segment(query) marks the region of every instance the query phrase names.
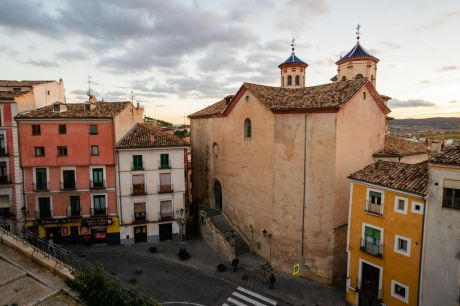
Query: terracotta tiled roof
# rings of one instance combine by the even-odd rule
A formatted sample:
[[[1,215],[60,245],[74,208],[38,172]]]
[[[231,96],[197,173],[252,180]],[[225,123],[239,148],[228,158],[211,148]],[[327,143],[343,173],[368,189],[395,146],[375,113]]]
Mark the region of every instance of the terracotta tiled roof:
[[[432,160],[432,163],[436,164],[440,164],[459,165],[460,167],[460,147],[456,147],[446,151],[446,152],[437,157]]]
[[[421,195],[426,195],[428,186],[428,169],[426,163],[422,164],[409,164],[384,161],[379,161],[374,164],[369,165],[363,169],[351,174],[348,178],[369,183],[416,194]]]
[[[375,157],[399,157],[415,155],[423,154],[427,154],[427,149],[425,144],[408,140],[390,135],[386,135],[384,149],[374,154]]]
[[[243,87],[253,94],[260,101],[273,111],[299,111],[322,110],[335,110],[339,108],[351,99],[359,89],[363,87],[368,82],[365,77],[360,79],[331,83],[320,85],[301,88],[291,88],[275,87],[248,83],[244,83]],[[227,107],[225,99],[189,116],[191,118],[211,116],[223,114]]]
[[[52,82],[56,82],[53,80],[26,80],[22,81],[12,80],[0,80],[0,87],[29,87],[40,84]]]
[[[224,99],[209,106],[201,110],[190,115],[188,116],[191,118],[209,116],[222,115],[225,110],[229,104],[225,102],[227,101],[224,97]]]
[[[89,119],[106,119],[113,118],[125,109],[131,102],[126,101],[124,102],[96,102],[96,106],[94,110],[88,110],[84,105],[88,103],[66,103],[67,107],[67,111],[57,112],[53,112],[53,105],[46,106],[33,110],[18,114],[15,118],[18,119],[45,119],[60,118]]]
[[[18,92],[12,91],[0,91],[0,99],[4,100],[8,99],[9,100],[11,99],[12,101],[15,97],[31,92],[29,91],[16,91]]]
[[[138,148],[161,147],[179,147],[188,146],[187,142],[175,136],[162,131],[162,130],[152,125],[142,123],[138,123],[117,143],[117,148],[121,149]]]

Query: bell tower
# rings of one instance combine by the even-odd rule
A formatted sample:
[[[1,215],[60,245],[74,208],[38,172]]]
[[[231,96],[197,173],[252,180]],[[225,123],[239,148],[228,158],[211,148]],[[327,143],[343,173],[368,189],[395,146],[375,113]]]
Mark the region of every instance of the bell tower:
[[[337,81],[344,81],[354,79],[363,78],[368,78],[372,83],[375,88],[376,86],[377,63],[380,61],[377,58],[369,54],[360,44],[360,30],[361,26],[359,24],[356,28],[357,41],[355,45],[346,55],[341,57],[336,63],[338,67],[337,72]]]
[[[291,47],[292,51],[291,56],[278,66],[280,68],[281,80],[281,87],[288,88],[300,88],[305,87],[306,79],[306,69],[309,65],[295,55],[295,39],[293,38],[291,42]]]

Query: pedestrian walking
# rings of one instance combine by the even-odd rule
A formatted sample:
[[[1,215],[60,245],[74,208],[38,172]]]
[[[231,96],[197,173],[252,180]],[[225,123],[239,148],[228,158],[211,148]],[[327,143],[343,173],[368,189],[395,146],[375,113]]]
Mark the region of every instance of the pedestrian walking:
[[[269,289],[274,289],[274,284],[276,280],[276,279],[273,273],[271,273],[271,275],[269,279]]]

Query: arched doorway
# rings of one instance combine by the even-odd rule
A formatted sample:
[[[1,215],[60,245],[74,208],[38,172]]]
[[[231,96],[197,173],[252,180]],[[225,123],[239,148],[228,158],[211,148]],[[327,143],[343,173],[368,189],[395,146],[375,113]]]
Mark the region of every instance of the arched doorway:
[[[216,180],[214,184],[214,188],[215,204],[215,208],[221,210],[222,210],[222,188],[220,182]]]

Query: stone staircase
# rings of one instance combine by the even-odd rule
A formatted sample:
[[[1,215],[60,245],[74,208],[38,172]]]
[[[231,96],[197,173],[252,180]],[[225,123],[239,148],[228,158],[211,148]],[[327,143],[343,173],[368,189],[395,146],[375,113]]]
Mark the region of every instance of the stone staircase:
[[[232,238],[235,242],[235,254],[238,256],[242,254],[251,251],[248,245],[238,232],[235,231],[231,225],[220,211],[213,209],[207,209],[207,214],[210,218],[215,227],[224,235]]]

